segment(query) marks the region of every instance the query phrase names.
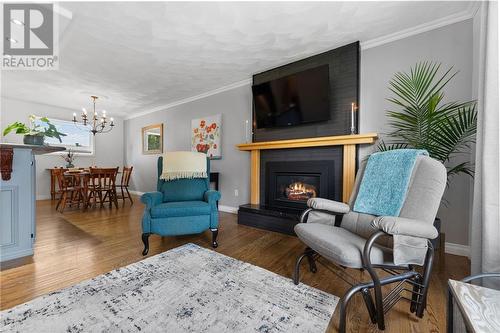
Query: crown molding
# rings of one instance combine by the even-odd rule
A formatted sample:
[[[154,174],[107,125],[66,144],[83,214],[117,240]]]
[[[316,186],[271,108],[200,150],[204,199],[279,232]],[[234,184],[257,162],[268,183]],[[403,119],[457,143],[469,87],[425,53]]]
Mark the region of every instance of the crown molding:
[[[252,79],[250,78],[241,81],[212,90],[201,94],[186,98],[167,104],[163,105],[144,111],[131,115],[123,119],[127,120],[139,117],[148,114],[169,109],[177,106],[211,96],[223,92],[241,87],[246,85],[250,85],[252,83]]]
[[[386,44],[392,42],[437,29],[449,25],[471,19],[475,16],[480,6],[480,2],[474,1],[469,4],[467,9],[461,12],[451,15],[432,21],[406,29],[380,37],[360,43],[361,50],[365,50]]]

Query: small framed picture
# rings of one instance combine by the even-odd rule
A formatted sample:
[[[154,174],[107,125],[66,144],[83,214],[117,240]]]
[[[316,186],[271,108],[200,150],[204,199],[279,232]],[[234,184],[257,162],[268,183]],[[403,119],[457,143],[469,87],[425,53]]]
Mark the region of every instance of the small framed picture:
[[[163,124],[155,124],[142,128],[142,140],[143,154],[159,154],[163,153]]]

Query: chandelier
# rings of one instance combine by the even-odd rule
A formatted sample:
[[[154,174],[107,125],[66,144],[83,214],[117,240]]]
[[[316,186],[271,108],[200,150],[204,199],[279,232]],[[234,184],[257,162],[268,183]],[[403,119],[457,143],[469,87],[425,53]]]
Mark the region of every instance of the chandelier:
[[[108,120],[105,109],[103,110],[100,116],[96,110],[96,101],[98,98],[98,96],[91,96],[93,103],[93,112],[89,117],[87,114],[87,110],[83,107],[81,116],[82,120],[81,122],[86,130],[90,131],[94,136],[98,133],[106,133],[111,131],[115,125],[112,117]],[[76,117],[76,113],[73,113],[73,121],[77,128],[79,123]]]

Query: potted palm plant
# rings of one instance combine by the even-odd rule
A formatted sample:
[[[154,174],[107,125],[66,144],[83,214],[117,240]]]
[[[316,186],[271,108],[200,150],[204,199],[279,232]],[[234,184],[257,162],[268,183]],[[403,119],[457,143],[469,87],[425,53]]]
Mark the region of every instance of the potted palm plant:
[[[409,148],[423,149],[427,150],[430,156],[442,162],[447,167],[448,183],[456,174],[465,174],[474,177],[473,164],[469,161],[461,161],[456,159],[462,155],[470,152],[470,147],[475,141],[477,125],[476,101],[454,102],[444,102],[444,88],[459,73],[450,68],[444,72],[440,72],[441,65],[437,63],[423,62],[412,67],[409,73],[401,72],[396,73],[390,83],[390,89],[394,96],[388,99],[399,110],[387,111],[390,130],[386,135],[386,141],[381,140],[378,147],[382,151],[394,149]],[[440,220],[437,218],[436,225],[440,228]]]
[[[29,125],[19,122],[15,122],[11,124],[4,129],[3,134],[5,136],[14,130],[16,134],[24,135],[23,140],[24,144],[37,145],[43,145],[45,137],[52,137],[57,139],[62,142],[61,136],[66,136],[66,134],[59,132],[55,126],[51,124],[48,118],[44,117],[39,118],[40,122],[45,124],[43,125],[35,123],[37,118],[33,115],[29,115]]]

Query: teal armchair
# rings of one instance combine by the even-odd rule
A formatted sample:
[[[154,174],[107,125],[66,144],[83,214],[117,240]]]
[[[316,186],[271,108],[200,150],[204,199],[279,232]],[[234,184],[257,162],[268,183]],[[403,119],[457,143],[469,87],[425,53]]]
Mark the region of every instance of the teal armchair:
[[[218,229],[218,214],[217,203],[221,196],[218,191],[209,190],[209,178],[181,179],[167,181],[160,179],[163,167],[163,158],[159,156],[157,167],[158,171],[156,192],[149,192],[142,195],[141,200],[146,206],[143,216],[142,223],[142,239],[144,246],[143,255],[147,254],[149,250],[149,235],[154,234],[162,236],[172,236],[192,234],[198,234],[210,229],[212,233],[212,247],[216,248],[218,245],[217,241]],[[210,175],[210,161],[207,157],[207,175]]]

